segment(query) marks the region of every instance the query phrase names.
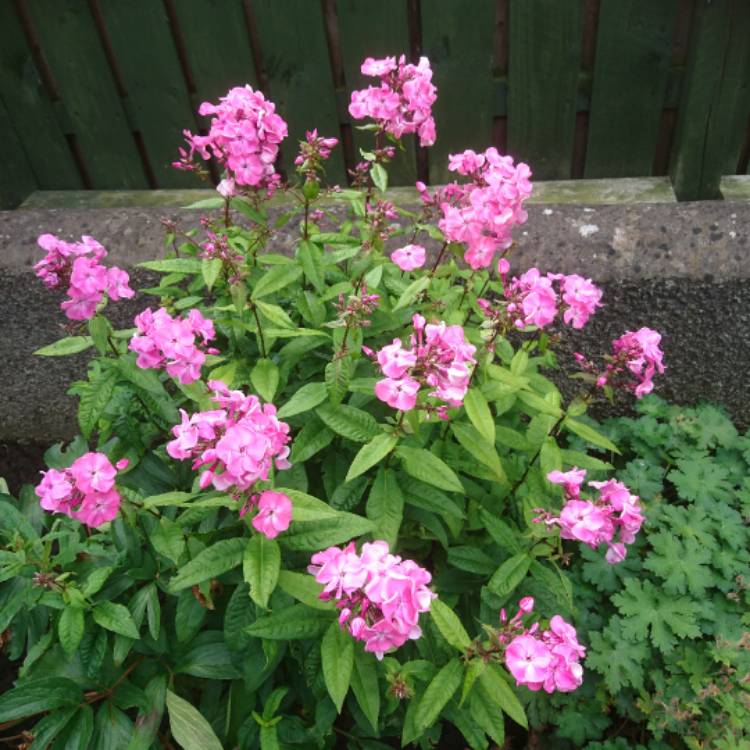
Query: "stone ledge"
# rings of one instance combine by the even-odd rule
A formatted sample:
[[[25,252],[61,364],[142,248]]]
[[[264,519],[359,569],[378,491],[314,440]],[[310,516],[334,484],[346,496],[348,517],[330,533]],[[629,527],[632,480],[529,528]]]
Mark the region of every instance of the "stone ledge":
[[[716,201],[699,203],[638,203],[622,205],[545,204],[529,206],[529,222],[517,231],[517,247],[511,259],[514,273],[536,264],[542,269],[589,276],[605,287],[605,305],[584,332],[571,338],[571,345],[591,353],[608,350],[609,339],[625,330],[651,324],[663,331],[668,373],[660,381],[658,393],[680,402],[693,403],[703,398],[725,403],[741,425],[750,422],[746,380],[750,365],[750,217],[747,203]],[[188,226],[196,223],[197,212],[170,207],[146,208],[115,208],[31,209],[0,213],[0,314],[4,326],[0,344],[4,396],[0,410],[0,442],[49,442],[75,434],[75,400],[65,395],[66,387],[84,373],[88,355],[62,359],[33,358],[32,351],[61,337],[64,318],[58,308],[60,296],[46,292],[35,277],[31,266],[40,257],[35,242],[41,232],[54,232],[68,239],[91,233],[109,249],[111,262],[132,269],[137,263],[163,254],[161,217],[166,215]],[[154,301],[142,296],[135,300],[111,305],[109,311],[118,326],[129,327],[136,312]],[[276,237],[273,250],[290,251],[295,241],[289,231]],[[136,270],[134,286],[146,286],[147,278]]]

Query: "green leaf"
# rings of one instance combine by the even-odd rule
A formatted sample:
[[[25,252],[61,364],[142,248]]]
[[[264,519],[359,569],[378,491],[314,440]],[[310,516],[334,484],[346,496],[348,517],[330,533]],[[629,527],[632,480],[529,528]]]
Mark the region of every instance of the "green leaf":
[[[460,661],[456,657],[444,665],[432,679],[421,698],[416,712],[415,723],[418,729],[423,731],[434,723],[441,711],[448,703],[461,684],[463,673],[463,668]]]
[[[543,476],[546,477],[550,472],[562,469],[562,459],[560,450],[554,437],[548,436],[542,444],[539,459],[540,468]]]
[[[171,491],[146,497],[143,502],[144,508],[153,508],[165,506],[175,506],[179,507],[188,506],[191,499],[195,497],[194,493],[190,493],[177,491]]]
[[[495,542],[509,552],[514,554],[520,552],[521,546],[518,540],[520,532],[511,528],[507,523],[497,518],[484,509],[480,509],[480,517],[485,528]]]
[[[368,442],[381,433],[382,431],[376,420],[369,413],[357,408],[342,404],[335,406],[326,403],[315,411],[318,416],[329,429],[342,436],[355,442]]]
[[[471,695],[469,703],[469,712],[474,722],[501,748],[505,743],[505,725],[502,710],[500,712],[481,681]]]
[[[260,606],[267,610],[269,598],[276,586],[280,569],[281,555],[278,543],[274,540],[266,538],[263,534],[255,534],[250,539],[245,550],[243,561],[243,572],[245,581],[250,585],[250,596]]]
[[[11,721],[40,713],[78,704],[83,701],[83,694],[77,684],[69,679],[58,677],[47,677],[28,681],[3,693],[0,697],[0,723]]]
[[[166,704],[169,716],[170,728],[174,738],[184,750],[222,750],[222,746],[208,721],[194,706],[168,689],[166,695]]]
[[[568,465],[593,471],[611,471],[613,467],[612,463],[606,462],[582,452],[565,449],[561,449],[561,455],[562,461]]]
[[[328,628],[334,616],[334,612],[308,608],[305,604],[295,604],[284,609],[276,610],[271,614],[259,618],[252,624],[244,629],[244,632],[251,636],[271,640],[294,640],[314,638],[321,636]]]
[[[318,293],[322,294],[325,288],[325,280],[322,262],[322,254],[320,248],[314,243],[304,239],[300,244],[297,251],[297,255],[306,278],[313,286]]]
[[[506,680],[501,667],[491,662],[479,678],[480,683],[484,688],[492,701],[517,723],[527,729],[528,721],[523,707]]]
[[[373,163],[370,170],[370,175],[374,185],[382,192],[386,192],[388,185],[388,174],[384,167],[381,164]]]
[[[246,544],[246,539],[242,537],[222,540],[203,550],[179,570],[177,575],[171,579],[169,587],[172,592],[177,592],[201,582],[218,576],[239,566],[242,562]]]
[[[181,526],[166,517],[162,517],[149,535],[149,539],[157,552],[172,561],[176,565],[184,552],[186,544],[183,534]]]
[[[344,397],[347,393],[354,367],[352,358],[348,356],[342,356],[336,358],[325,367],[325,381],[331,403],[335,405],[340,404]]]
[[[149,750],[156,738],[161,721],[164,709],[167,681],[166,674],[160,673],[151,678],[144,689],[148,703],[148,709],[139,711],[134,727],[133,734],[126,750]]]
[[[203,209],[208,210],[222,208],[225,203],[225,199],[222,197],[210,197],[212,198],[207,198],[196,201],[184,207],[186,209]]]
[[[444,490],[463,493],[463,486],[454,471],[438,457],[425,449],[400,446],[397,451],[397,455],[401,459],[404,470],[410,475],[415,478]]]
[[[338,516],[338,512],[325,502],[313,496],[296,489],[279,486],[278,491],[286,493],[293,502],[293,509],[292,520],[300,522],[313,521],[335,518]],[[281,475],[279,482],[283,481],[283,475]]]
[[[375,732],[378,732],[378,719],[380,711],[380,691],[377,672],[374,661],[374,656],[357,649],[355,653],[354,667],[351,677],[351,688],[359,706]]]
[[[65,356],[79,353],[93,346],[93,339],[89,336],[69,336],[39,349],[34,352],[35,355],[44,356]]]
[[[293,523],[289,530],[280,538],[284,547],[292,550],[305,551],[317,551],[333,545],[340,544],[373,531],[373,524],[371,520],[354,514],[344,513],[338,513],[335,517],[311,522]]]
[[[130,612],[124,605],[108,601],[101,601],[93,608],[92,613],[94,621],[103,628],[126,637],[135,639],[139,639],[139,632]]]
[[[527,391],[518,391],[516,395],[525,404],[533,409],[549,416],[560,417],[562,413],[559,406],[534,393]]]
[[[281,570],[279,574],[278,583],[279,588],[291,596],[309,607],[329,611],[333,611],[334,607],[333,603],[327,600],[320,599],[319,596],[323,590],[322,585],[317,583],[312,575],[308,573],[299,573],[285,570]]]
[[[88,705],[82,705],[78,710],[72,722],[65,732],[65,750],[88,750],[91,746],[90,741],[92,737],[94,729],[94,720],[93,709]]]
[[[523,552],[515,555],[501,564],[492,576],[486,586],[499,597],[504,598],[510,595],[526,576],[532,559],[527,553]]]
[[[265,302],[260,300],[256,300],[255,305],[265,318],[269,320],[273,325],[282,328],[294,328],[294,324],[292,320],[284,310],[283,308],[277,305]]]
[[[620,454],[619,450],[613,442],[589,425],[567,417],[563,422],[563,427],[572,432],[593,445]]]
[[[374,538],[385,540],[391,549],[395,548],[397,539],[403,516],[404,500],[393,470],[381,466],[369,494],[366,506],[366,516],[374,522]]]
[[[495,442],[510,448],[514,450],[529,451],[533,449],[526,437],[522,433],[502,425],[495,425],[496,437]]]
[[[84,385],[80,393],[80,399],[77,414],[78,422],[84,437],[88,440],[96,427],[111,399],[119,377],[119,372],[114,369],[105,369],[91,377]]]
[[[623,688],[632,687],[639,691],[644,688],[644,666],[650,661],[651,649],[647,641],[634,642],[625,638],[622,632],[622,619],[616,615],[611,617],[608,626],[601,632],[591,631],[589,634],[590,646],[587,654],[586,665],[603,675],[606,686],[613,695],[619,694]]]
[[[460,520],[465,519],[465,514],[459,505],[450,497],[436,488],[413,478],[401,475],[399,482],[405,497],[406,503],[425,510],[436,513],[444,518]]]
[[[106,354],[108,349],[109,337],[112,333],[112,328],[107,318],[102,315],[97,314],[88,321],[88,327],[89,333],[97,350],[101,354]]]
[[[62,709],[58,709],[50,713],[45,716],[33,726],[34,740],[29,750],[46,750],[69,723],[77,713],[78,706]]]
[[[341,713],[343,702],[348,691],[354,664],[354,642],[350,635],[344,632],[339,623],[334,621],[327,630],[321,642],[321,666],[325,684],[329,694],[337,709],[338,713]]]
[[[84,620],[84,610],[68,605],[62,612],[58,624],[58,637],[63,648],[67,654],[72,655],[77,649],[83,637],[85,627]]]
[[[469,636],[455,612],[439,599],[435,599],[431,602],[430,609],[430,616],[445,640],[452,646],[458,650],[464,652],[471,644],[471,640]]]
[[[487,442],[494,446],[496,435],[494,419],[486,399],[479,389],[475,387],[469,389],[464,398],[464,405],[468,417],[472,424]]]
[[[141,268],[164,273],[178,273],[197,274],[202,272],[202,262],[200,259],[186,258],[169,259],[152,261],[148,261],[136,264]]]
[[[277,413],[277,417],[282,419],[306,412],[322,403],[327,399],[328,395],[327,389],[325,383],[321,382],[306,383],[294,393],[287,403],[280,408]]]
[[[420,293],[427,289],[432,279],[428,274],[417,279],[408,285],[393,308],[393,312],[406,308],[416,300]]]
[[[335,434],[318,418],[316,417],[307,421],[295,438],[293,442],[290,459],[293,464],[303,463],[330,444]]]
[[[267,402],[271,403],[278,387],[280,377],[277,365],[271,359],[259,359],[251,372],[250,377],[251,382],[257,393]]]
[[[219,258],[206,258],[201,261],[201,272],[207,288],[211,290],[215,283],[223,267],[223,261]]]
[[[279,291],[297,280],[303,273],[302,268],[296,265],[285,265],[275,267],[271,269],[257,282],[251,294],[251,299],[256,300]]]
[[[459,423],[451,423],[451,430],[463,448],[474,458],[489,468],[499,483],[507,485],[508,481],[500,459],[494,446],[494,442],[488,442],[479,432],[476,428],[470,425]]]
[[[224,641],[223,632],[209,631],[201,634],[195,645],[178,661],[174,668],[174,672],[212,680],[233,680],[242,676],[242,672],[237,662],[236,654],[231,652]],[[206,640],[206,636],[219,636],[213,640]]]
[[[524,374],[528,367],[529,359],[528,353],[524,350],[520,348],[514,355],[511,361],[510,370],[513,375],[519,376]]]
[[[345,481],[348,482],[360,475],[378,463],[392,451],[398,442],[398,437],[392,434],[382,433],[374,438],[360,449],[348,470]]]

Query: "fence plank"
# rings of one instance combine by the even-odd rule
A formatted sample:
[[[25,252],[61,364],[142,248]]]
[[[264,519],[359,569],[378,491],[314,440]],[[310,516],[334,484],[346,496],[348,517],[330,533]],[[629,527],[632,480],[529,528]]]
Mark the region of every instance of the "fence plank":
[[[14,11],[11,3],[1,3],[0,8],[0,95],[5,102],[6,114],[13,126],[17,137],[22,138],[27,157],[41,188],[77,189],[83,187],[83,182],[62,131],[56,119],[53,106],[41,80],[18,18]]]
[[[258,81],[241,0],[176,0],[174,7],[196,89],[195,93],[198,101],[215,101],[232,87],[248,84],[257,89]]]
[[[120,187],[125,188],[146,188],[147,183],[140,158],[91,14],[85,0],[72,0],[62,3],[51,0],[28,0],[29,11],[40,38],[43,50],[58,86],[79,143],[94,188]]]
[[[536,179],[563,179],[571,177],[571,169],[582,33],[582,2],[578,0],[510,0],[510,22],[508,88],[508,151],[515,158],[529,163]]]
[[[448,0],[432,0],[421,4],[422,37],[424,54],[429,57],[434,73],[434,81],[438,88],[438,98],[435,108],[438,141],[429,150],[429,174],[431,183],[442,183],[454,177],[448,170],[448,155],[466,149],[483,150],[492,144],[493,66],[493,46],[495,3],[491,0],[474,0],[468,13],[466,4]]]
[[[603,0],[600,6],[592,96],[588,128],[588,139],[584,176],[594,178],[650,175],[657,142],[660,122],[666,91],[672,43],[678,5],[677,0]]]
[[[174,169],[171,164],[178,156],[177,150],[183,139],[182,132],[184,128],[195,129],[196,122],[163,5],[152,0],[105,0],[100,6],[111,44],[127,93],[127,100],[137,128],[141,135],[158,188],[199,187],[200,181],[194,174]]]
[[[670,167],[670,171],[679,200],[694,200],[720,197],[719,185],[721,174],[726,170],[733,172],[736,168],[750,104],[750,47],[747,43],[750,33],[750,6],[742,0],[698,0],[686,76],[680,108]]]
[[[341,53],[346,85],[345,100],[348,107],[351,91],[377,84],[376,79],[363,76],[360,71],[361,62],[368,56],[376,58],[405,54],[409,60],[409,36],[406,3],[402,0],[381,0],[377,3],[364,3],[359,0],[337,0],[337,14]],[[413,184],[416,179],[415,135],[403,136],[404,151],[398,151],[389,168],[389,174],[393,185]],[[371,149],[373,145],[373,135],[355,129],[365,121],[352,121],[355,159],[359,161],[359,148]]]
[[[287,171],[291,173],[299,139],[304,140],[306,130],[317,128],[321,135],[339,137],[340,132],[333,79],[331,71],[321,3],[308,0],[286,0],[282,4],[275,0],[254,0],[253,7],[262,45],[263,66],[268,78],[271,96],[289,125],[289,139],[281,146]],[[345,182],[346,176],[341,148],[335,148],[328,162],[326,170],[331,181]]]
[[[2,141],[5,161],[0,172],[0,210],[14,208],[30,193],[35,190],[38,186],[30,164],[15,131],[4,102],[0,99],[0,137]]]

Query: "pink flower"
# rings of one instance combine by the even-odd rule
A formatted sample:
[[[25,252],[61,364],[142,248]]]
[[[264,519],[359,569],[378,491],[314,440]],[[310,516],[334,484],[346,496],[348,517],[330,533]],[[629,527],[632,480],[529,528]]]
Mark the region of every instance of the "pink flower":
[[[324,588],[321,599],[334,599],[340,611],[339,624],[358,640],[364,641],[366,651],[374,653],[379,660],[385,653],[401,646],[409,639],[417,639],[422,635],[418,622],[419,614],[428,611],[435,595],[427,586],[431,580],[430,573],[413,561],[391,554],[387,543],[382,540],[363,544],[361,555],[357,553],[353,542],[343,548],[332,547],[313,555],[308,570]]]
[[[114,486],[117,470],[126,468],[128,462],[118,461],[117,467],[113,466],[105,454],[89,452],[75,460],[70,467],[61,471],[53,469],[43,473],[42,480],[35,490],[42,508],[51,512],[64,514],[94,528],[114,519],[119,511],[121,498]]]
[[[38,277],[42,279],[46,287],[51,289],[67,286],[68,299],[61,303],[61,308],[69,319],[78,321],[87,320],[94,316],[99,305],[107,296],[114,301],[124,298],[132,298],[135,293],[129,286],[129,275],[118,267],[105,267],[98,262],[107,255],[103,246],[90,236],[83,236],[80,242],[68,243],[50,234],[42,234],[37,241],[38,245],[47,252],[46,256],[34,266]]]
[[[349,113],[355,120],[369,118],[375,120],[381,129],[397,138],[408,133],[416,133],[420,139],[420,146],[430,146],[436,141],[435,124],[431,112],[432,105],[436,99],[436,87],[431,83],[432,73],[427,57],[422,57],[417,65],[407,64],[405,56],[401,55],[397,63],[393,56],[378,60],[368,57],[361,66],[362,74],[381,78],[380,85],[352,92]]]
[[[536,692],[541,688],[552,673],[553,663],[553,655],[544,643],[530,635],[520,635],[512,640],[505,651],[505,664],[518,685],[523,685]]]
[[[177,168],[189,170],[197,169],[193,159],[196,155],[205,160],[215,158],[227,171],[227,175],[220,185],[220,193],[225,197],[231,196],[238,186],[265,188],[271,193],[281,180],[274,167],[281,141],[287,136],[287,124],[275,111],[275,105],[265,99],[263,94],[247,85],[243,87],[234,87],[216,104],[204,101],[199,108],[199,115],[211,116],[208,134],[203,136],[184,131],[190,152],[180,149],[181,158],[172,164]]]
[[[403,271],[410,271],[424,266],[426,259],[426,252],[423,246],[415,244],[409,244],[394,251],[391,255],[391,260]]]
[[[566,472],[556,471],[548,472],[547,477],[548,481],[554,484],[563,485],[566,496],[572,499],[577,499],[580,495],[580,488],[584,481],[586,476],[586,470],[578,469],[576,467]]]
[[[616,358],[624,359],[624,366],[636,377],[636,382],[630,386],[638,399],[653,391],[653,377],[655,373],[662,374],[665,369],[663,362],[663,353],[659,346],[662,337],[657,331],[644,327],[635,332],[629,331],[613,342],[613,350]]]
[[[153,313],[148,307],[134,319],[138,330],[129,343],[129,348],[138,354],[136,364],[142,368],[165,369],[169,375],[176,378],[183,384],[188,384],[200,378],[200,371],[205,360],[204,345],[215,337],[215,333],[212,321],[203,317],[199,310],[192,309],[186,318],[172,318],[163,307]],[[200,343],[196,342],[196,336],[201,339]]]
[[[386,403],[393,408],[403,411],[410,411],[415,407],[419,390],[419,382],[413,379],[407,377],[402,379],[394,379],[388,378],[378,381],[375,386],[375,393],[378,399]]]
[[[263,534],[269,539],[273,539],[281,532],[286,530],[290,525],[292,513],[292,503],[288,496],[282,493],[268,490],[262,492],[258,501],[259,512],[252,520],[252,524],[255,529]]]
[[[565,323],[572,323],[572,327],[576,329],[582,329],[589,318],[601,304],[602,291],[592,283],[590,279],[585,279],[578,275],[574,274],[562,277],[562,301],[569,306],[564,312],[563,317]]]

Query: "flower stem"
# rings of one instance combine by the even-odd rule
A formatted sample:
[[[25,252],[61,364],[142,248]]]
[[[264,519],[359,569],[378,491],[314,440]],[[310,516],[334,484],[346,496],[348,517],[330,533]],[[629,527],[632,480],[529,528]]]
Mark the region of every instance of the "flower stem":
[[[265,341],[263,334],[261,323],[258,315],[257,310],[254,304],[252,304],[251,307],[252,312],[255,319],[258,330],[258,334],[261,353],[262,358],[265,359],[267,356]]]

